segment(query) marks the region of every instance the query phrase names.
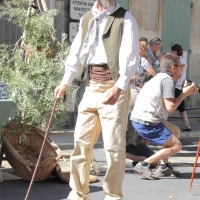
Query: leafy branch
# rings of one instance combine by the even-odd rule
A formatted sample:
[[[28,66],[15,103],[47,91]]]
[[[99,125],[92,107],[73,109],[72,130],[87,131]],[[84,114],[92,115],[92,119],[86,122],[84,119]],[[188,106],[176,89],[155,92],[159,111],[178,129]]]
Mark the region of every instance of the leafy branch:
[[[0,5],[0,16],[6,15],[9,20],[19,26],[23,30],[23,34],[17,43],[11,47],[5,44],[0,44],[0,74],[1,80],[6,82],[10,97],[16,101],[18,106],[17,115],[23,123],[37,124],[39,127],[45,124],[45,120],[51,111],[53,103],[55,98],[53,93],[54,89],[59,83],[64,71],[64,61],[69,53],[69,46],[66,40],[66,34],[62,34],[62,39],[60,43],[56,41],[56,31],[54,28],[54,16],[56,16],[58,12],[57,10],[48,10],[44,0],[41,3],[45,12],[40,11],[41,8],[36,10],[30,5],[35,5],[40,1],[18,0],[14,0],[10,1],[5,1],[4,5]],[[55,118],[59,121],[63,120],[62,115],[66,108],[66,105],[60,103],[57,107],[57,111],[55,114]]]

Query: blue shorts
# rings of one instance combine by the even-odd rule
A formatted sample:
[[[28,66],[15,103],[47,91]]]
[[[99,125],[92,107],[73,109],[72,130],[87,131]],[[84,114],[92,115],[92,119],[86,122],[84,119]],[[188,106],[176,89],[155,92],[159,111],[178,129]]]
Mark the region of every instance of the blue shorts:
[[[149,125],[144,125],[137,123],[133,121],[132,120],[132,124],[136,131],[146,140],[153,144],[159,145],[163,145],[172,137],[172,133],[171,132],[163,123],[159,123],[159,124],[155,126]]]

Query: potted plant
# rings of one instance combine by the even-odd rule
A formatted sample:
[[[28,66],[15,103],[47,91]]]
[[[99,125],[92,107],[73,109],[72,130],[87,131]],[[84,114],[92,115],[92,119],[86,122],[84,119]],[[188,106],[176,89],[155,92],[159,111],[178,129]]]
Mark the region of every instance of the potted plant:
[[[48,118],[52,108],[55,97],[53,94],[54,89],[59,83],[64,71],[64,62],[69,52],[69,46],[66,40],[66,35],[62,33],[62,39],[60,43],[56,40],[56,31],[54,28],[54,18],[58,12],[57,10],[48,10],[48,9],[44,0],[37,4],[40,1],[28,0],[14,0],[10,1],[4,1],[4,5],[0,5],[0,16],[5,15],[24,32],[17,43],[11,46],[4,44],[0,44],[0,76],[2,80],[7,83],[7,89],[9,93],[8,95],[17,102],[18,107],[16,116],[20,119],[21,122],[34,124],[41,128],[47,124]],[[59,103],[56,110],[55,117],[56,121],[63,121],[63,115],[65,115],[66,105]]]
[[[0,73],[1,81],[7,82],[7,87],[8,95],[17,102],[17,112],[15,117],[18,121],[11,121],[2,132],[2,140],[4,144],[4,150],[8,161],[18,174],[26,181],[31,179],[38,155],[43,141],[44,131],[40,130],[46,127],[53,105],[55,98],[54,93],[54,89],[59,83],[64,71],[64,62],[69,52],[69,46],[66,40],[66,35],[62,33],[62,39],[60,43],[56,39],[56,32],[54,28],[54,18],[58,11],[56,10],[48,10],[45,0],[14,0],[10,1],[4,1],[4,5],[0,4],[0,15],[6,15],[9,20],[18,25],[23,33],[16,44],[9,46],[5,44],[0,44]],[[37,175],[36,181],[43,180],[50,175],[61,155],[60,149],[48,138],[45,144],[45,147]],[[53,120],[59,122],[63,120],[66,115],[66,104],[58,103],[56,109]],[[73,85],[68,91],[72,92],[78,88]]]

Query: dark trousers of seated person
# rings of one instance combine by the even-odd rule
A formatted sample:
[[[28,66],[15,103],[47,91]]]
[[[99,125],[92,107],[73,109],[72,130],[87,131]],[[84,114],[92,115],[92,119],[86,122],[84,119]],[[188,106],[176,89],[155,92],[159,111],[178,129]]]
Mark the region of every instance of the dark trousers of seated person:
[[[131,144],[127,145],[126,148],[126,152],[130,153],[134,155],[147,157],[147,158],[153,155],[154,153],[154,151],[144,144],[142,143],[139,144],[135,146]]]

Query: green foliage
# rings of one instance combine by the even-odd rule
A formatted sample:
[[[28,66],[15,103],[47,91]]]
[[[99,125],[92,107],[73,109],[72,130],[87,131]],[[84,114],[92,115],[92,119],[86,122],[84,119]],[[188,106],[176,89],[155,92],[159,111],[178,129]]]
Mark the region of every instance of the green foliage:
[[[54,22],[54,17],[58,14],[58,10],[54,9],[44,13],[37,10],[29,6],[29,4],[30,0],[14,0],[10,1],[4,1],[3,5],[0,5],[0,17],[4,15],[8,18],[8,20],[18,25],[18,27],[22,29],[26,34],[25,38],[23,38],[25,44],[38,45],[43,48],[47,48],[52,45],[51,42],[52,37],[55,35]]]
[[[17,115],[21,120],[22,122],[27,123],[37,124],[39,127],[45,124],[51,112],[55,98],[54,93],[55,87],[59,84],[64,72],[64,62],[69,52],[69,46],[66,40],[66,35],[63,33],[61,43],[58,43],[55,38],[55,31],[52,17],[56,15],[57,11],[51,10],[45,13],[33,13],[26,19],[26,15],[29,1],[25,0],[14,0],[12,1],[5,1],[3,8],[0,5],[0,10],[1,14],[7,15],[9,19],[14,21],[25,33],[25,37],[23,38],[9,51],[10,47],[4,44],[0,44],[0,73],[1,81],[5,81],[7,84],[7,91],[9,92],[9,96],[16,101],[18,106]],[[66,104],[58,103],[55,115],[58,121],[63,120],[62,115],[66,108]]]

